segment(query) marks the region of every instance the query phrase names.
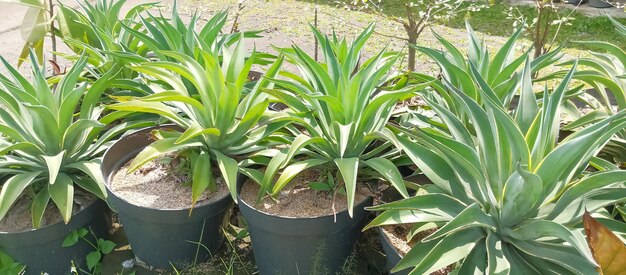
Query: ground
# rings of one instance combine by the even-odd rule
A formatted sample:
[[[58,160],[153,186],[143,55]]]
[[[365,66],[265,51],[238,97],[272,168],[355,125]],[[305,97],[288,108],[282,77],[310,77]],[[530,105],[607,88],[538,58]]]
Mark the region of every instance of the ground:
[[[315,5],[308,1],[283,0],[283,1],[248,0],[245,4],[239,22],[239,30],[265,30],[263,38],[248,42],[250,47],[255,46],[257,50],[273,52],[272,44],[279,47],[288,47],[294,42],[306,50],[312,51],[314,41],[308,26],[308,22],[313,22]],[[402,27],[396,23],[371,14],[360,12],[351,12],[338,8],[332,5],[319,5],[319,28],[326,33],[334,31],[339,35],[353,36],[358,33],[371,22],[377,22],[377,30],[367,49],[370,53],[378,51],[386,47],[393,50],[404,50],[405,44],[401,41],[387,37],[388,35],[403,36]],[[22,48],[19,25],[25,11],[22,7],[12,4],[0,3],[0,16],[3,20],[0,24],[0,55],[7,59],[12,64],[16,64],[17,58]],[[198,11],[202,18],[208,18],[215,10],[228,9],[235,14],[238,0],[181,0],[179,4],[181,12],[188,15]],[[462,49],[467,47],[466,31],[455,23],[451,22],[452,27],[436,25],[431,29]],[[513,28],[507,22],[496,27],[476,27],[479,33],[483,30],[493,33],[493,29],[498,29],[497,35],[484,35],[483,37],[491,52],[495,52],[504,41],[503,37],[512,32]],[[426,32],[421,38],[418,44],[429,47],[440,48],[439,44],[430,32]],[[418,56],[418,71],[431,72],[435,68],[424,56]],[[570,43],[565,50],[570,56],[587,55],[586,51],[571,46],[577,46]],[[131,6],[135,4],[145,2],[140,0],[128,0],[126,7]],[[529,40],[523,40],[518,47],[523,48],[530,46]],[[171,6],[173,0],[164,0],[164,10]],[[479,17],[469,20],[478,26],[482,24]],[[614,9],[610,9],[615,17],[624,13]],[[75,1],[69,0],[62,1],[76,7]],[[66,51],[65,47],[60,47],[59,51]],[[50,50],[50,42],[45,44]],[[5,72],[5,68],[0,68],[0,72]],[[24,73],[28,70],[21,68]],[[231,15],[230,20],[235,17]]]

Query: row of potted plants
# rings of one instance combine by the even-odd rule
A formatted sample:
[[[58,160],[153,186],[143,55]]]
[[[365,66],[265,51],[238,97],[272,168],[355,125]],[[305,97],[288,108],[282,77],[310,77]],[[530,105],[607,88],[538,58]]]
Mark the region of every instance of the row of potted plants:
[[[121,2],[102,0],[93,5],[84,1],[82,11],[62,6],[59,18],[64,41],[77,54],[64,56],[76,62],[66,74],[46,78],[35,57],[30,59],[34,78],[29,81],[2,59],[10,74],[0,77],[0,130],[3,134],[0,164],[3,180],[0,195],[0,250],[26,265],[27,273],[67,274],[72,261],[84,268],[84,258],[91,248],[84,244],[62,249],[63,241],[71,231],[89,227],[97,238],[105,236],[108,230],[105,202],[118,214],[136,258],[151,267],[166,269],[208,259],[223,243],[223,229],[235,202],[246,220],[260,274],[310,274],[319,272],[313,265],[322,262],[326,272],[338,272],[352,251],[361,231],[379,225],[383,242],[389,238],[385,228],[403,223],[410,235],[401,237],[413,247],[404,256],[389,248],[387,254],[403,260],[389,263],[393,270],[422,274],[444,269],[488,273],[595,273],[597,264],[580,227],[585,209],[620,235],[625,227],[605,207],[623,208],[626,173],[621,166],[626,118],[624,107],[624,81],[597,59],[573,61],[569,69],[533,79],[539,70],[560,61],[559,49],[532,61],[527,53],[515,53],[518,29],[492,58],[478,36],[468,27],[470,46],[467,58],[449,42],[437,35],[445,51],[416,47],[440,65],[441,77],[394,71],[402,54],[385,50],[365,58],[364,47],[375,29],[372,24],[351,42],[310,28],[320,44],[323,61],[318,61],[297,45],[279,50],[278,56],[246,50],[245,41],[258,36],[258,32],[222,34],[227,12],[219,12],[203,24],[195,16],[185,25],[174,4],[172,18],[150,15],[145,4],[120,17]],[[578,87],[572,88],[572,79],[579,79],[603,92],[606,86],[618,101],[617,108],[607,101],[609,110],[581,117],[564,127],[574,132],[561,140],[562,113],[575,100],[594,103]],[[426,103],[403,113],[398,104],[417,95]],[[559,84],[535,93],[534,84],[556,79]],[[413,182],[406,177],[406,169],[429,180]],[[389,186],[395,195],[380,198],[381,186]],[[379,213],[368,226],[367,209]],[[260,79],[251,69],[264,66]],[[389,202],[372,207],[374,199]],[[591,70],[580,70],[578,63],[589,66]],[[617,53],[619,46],[605,46]],[[284,62],[299,70],[287,70]]]

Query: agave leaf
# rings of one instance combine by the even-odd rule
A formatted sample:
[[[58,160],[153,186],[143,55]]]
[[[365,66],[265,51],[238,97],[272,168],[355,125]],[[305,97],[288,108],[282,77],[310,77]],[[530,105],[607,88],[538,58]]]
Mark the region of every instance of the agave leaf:
[[[622,64],[626,64],[626,52],[619,47],[615,45],[608,42],[600,41],[585,41],[581,43],[583,43],[590,46],[604,50],[616,57]]]
[[[395,165],[389,160],[384,158],[372,158],[363,162],[368,166],[369,166],[375,170],[401,194],[404,198],[408,198],[409,196],[408,192],[404,183],[402,176]]]
[[[567,181],[571,180],[573,171],[578,171],[582,165],[585,165],[589,158],[595,155],[596,150],[602,147],[614,133],[626,127],[626,110],[591,126],[585,128],[571,135],[556,148],[547,155],[536,169],[535,174],[541,177],[544,187],[542,191],[542,198],[552,197]],[[553,165],[556,163],[560,165]]]
[[[486,253],[488,258],[487,261],[488,265],[486,274],[510,274],[511,265],[507,259],[505,255],[504,249],[505,243],[498,235],[488,231],[486,241]]]
[[[94,181],[96,188],[85,188],[93,194],[97,196],[102,199],[106,199],[107,195],[104,185],[105,184],[104,177],[100,168],[101,164],[99,160],[97,161],[93,161],[87,162],[87,161],[71,163],[64,167],[77,169],[81,171],[87,175]],[[79,185],[81,185],[80,181],[74,181]]]
[[[607,15],[607,16],[611,22],[612,22],[619,34],[625,37],[626,37],[626,26],[625,26],[616,20],[612,18],[613,17]]]
[[[610,114],[604,110],[594,110],[577,119],[576,120],[569,123],[565,126],[561,128],[562,130],[569,131],[575,130],[577,128],[586,126],[592,124],[596,123],[610,116]]]
[[[477,203],[474,203],[458,214],[451,220],[435,232],[424,239],[425,242],[438,239],[460,231],[475,227],[483,227],[486,231],[491,231],[495,230],[497,226],[493,218],[486,214]]]
[[[28,43],[33,43],[42,40],[45,36],[49,29],[49,15],[45,8],[36,7],[31,6],[27,10],[22,22],[20,32],[21,30],[21,36],[24,41]]]
[[[500,214],[501,223],[507,226],[516,224],[538,207],[537,203],[542,189],[541,178],[524,170],[524,168],[518,166],[517,171],[512,174],[506,182],[501,201],[502,206]]]
[[[582,256],[579,253],[576,249],[570,246],[565,246],[557,244],[550,244],[543,242],[513,240],[509,242],[515,247],[525,254],[550,261],[569,270],[573,274],[585,275],[588,274],[595,274],[597,273],[593,265]]]
[[[414,246],[400,261],[390,272],[395,272],[415,265],[415,267],[410,274],[428,274],[445,267],[466,257],[478,242],[485,237],[484,232],[479,229],[463,230],[445,237],[439,241],[422,242]]]
[[[43,218],[44,213],[47,207],[50,200],[50,196],[47,188],[43,188],[33,199],[31,204],[32,220],[32,224],[33,228],[38,228],[41,226],[41,222]]]
[[[458,274],[471,274],[478,275],[485,274],[487,267],[487,252],[486,248],[485,241],[479,241],[474,247],[458,268]]]
[[[506,230],[506,235],[507,235],[517,240],[527,241],[525,240],[534,240],[549,237],[561,239],[566,242],[579,252],[586,260],[590,265],[595,265],[595,262],[585,242],[584,237],[579,231],[574,231],[558,223],[547,220],[532,220],[522,224],[514,230]]]
[[[515,31],[500,48],[494,57],[489,66],[489,76],[492,80],[498,73],[504,69],[509,58],[513,55],[513,51],[515,48],[515,43],[521,34],[524,29],[523,23],[522,25],[518,27]]]
[[[0,147],[0,155],[5,155],[13,151],[25,151],[35,155],[40,154],[42,153],[41,149],[36,145],[32,143],[28,142],[16,142],[18,143],[13,143],[6,146]]]
[[[177,144],[174,142],[178,139],[175,137],[166,138],[160,139],[147,146],[134,158],[129,166],[128,172],[130,173],[136,170],[140,167],[162,155],[173,152],[182,151],[180,150],[196,147],[202,146],[202,143],[198,142],[192,142],[181,144]]]
[[[192,209],[195,204],[204,191],[208,188],[212,191],[216,190],[215,180],[214,180],[212,172],[210,155],[207,153],[202,151],[195,160],[195,163],[193,164],[192,181]],[[190,216],[192,210],[190,208]]]
[[[369,207],[366,209],[371,211],[390,210],[415,210],[428,212],[437,214],[450,220],[451,220],[465,209],[466,207],[462,202],[450,196],[443,194],[433,193],[435,194],[426,194],[392,202],[386,204]],[[373,222],[370,226],[374,226]]]
[[[622,170],[615,170],[611,171],[607,171],[596,173],[587,177],[586,177],[575,183],[562,194],[556,202],[556,204],[550,213],[547,217],[549,219],[555,219],[565,211],[566,209],[574,207],[572,204],[577,203],[582,204],[584,200],[594,193],[592,191],[597,190],[618,184],[623,183],[626,178],[626,171]]]
[[[24,189],[33,183],[33,180],[42,172],[33,172],[29,173],[25,173],[17,174],[5,181],[0,192],[0,219],[4,218],[7,213],[16,200],[21,196]]]
[[[111,105],[107,106],[107,108],[120,111],[141,112],[151,113],[160,115],[167,118],[181,126],[189,126],[185,120],[169,108],[164,104],[159,102],[145,102],[137,100],[132,101],[124,102]]]
[[[175,142],[175,144],[183,144],[197,137],[202,136],[208,135],[219,136],[221,135],[221,132],[216,128],[204,128],[196,122],[192,122],[192,123],[180,136]]]
[[[283,163],[290,162],[287,158],[287,149],[282,149],[284,150],[276,151],[275,155],[271,159],[269,163],[267,164],[264,175],[263,180],[261,183],[260,190],[257,199],[256,203],[258,204],[262,199],[265,195],[273,189],[272,186],[274,178],[283,165]]]
[[[272,196],[276,195],[296,176],[303,171],[307,169],[312,168],[324,164],[328,162],[327,160],[319,159],[309,159],[305,160],[291,164],[285,167],[278,179],[276,181],[272,189]]]
[[[66,224],[68,223],[72,216],[72,211],[74,199],[74,188],[72,179],[64,173],[60,173],[56,178],[56,181],[52,184],[48,185],[48,191],[53,201],[56,205],[60,212]]]
[[[359,162],[359,158],[339,158],[333,160],[339,169],[343,180],[343,183],[346,189],[347,203],[348,212],[350,217],[352,217],[353,213],[355,195],[356,189],[357,177]]]
[[[220,170],[223,178],[230,191],[231,195],[236,202],[237,200],[237,182],[238,166],[237,162],[233,159],[225,155],[218,151],[213,151],[214,155],[215,153],[217,163]]]
[[[601,273],[605,275],[622,274],[626,271],[626,246],[616,235],[603,225],[597,221],[587,212],[583,216],[583,222],[589,246],[593,254],[594,259],[598,262]]]
[[[516,109],[515,114],[515,119],[521,130],[524,134],[527,132],[536,116],[539,111],[539,108],[534,94],[532,90],[532,82],[530,64],[530,60],[526,58],[525,68],[521,71],[522,76],[520,92],[520,100],[519,105]]]
[[[1,0],[1,2],[13,3],[18,4],[25,5],[31,7],[37,8],[44,9],[46,8],[44,0]]]
[[[419,210],[406,210],[390,209],[392,210],[387,210],[377,215],[363,230],[364,231],[376,226],[392,225],[401,224],[408,224],[426,222],[435,222],[433,223],[449,221],[452,218],[448,215],[441,215],[434,213],[427,212],[423,212]]]
[[[89,134],[92,130],[99,131],[103,129],[105,125],[95,120],[87,119],[78,119],[67,128],[66,129],[63,135],[62,142],[62,146],[69,156],[70,156],[77,152],[78,150],[83,149],[86,142],[91,142],[91,140],[87,140]]]
[[[441,156],[423,146],[416,143],[403,136],[398,136],[398,140],[401,146],[401,148],[407,155],[422,171],[432,182],[449,193],[453,195],[460,200],[465,202],[470,200],[468,199],[467,192],[470,188],[457,178],[453,169]]]
[[[162,102],[166,101],[175,102],[181,102],[189,105],[196,110],[205,110],[205,107],[198,101],[189,96],[177,91],[167,91],[165,92],[161,92],[142,97],[141,97],[140,101],[153,102]]]
[[[244,116],[238,124],[236,129],[229,135],[230,139],[230,142],[241,139],[245,133],[249,132],[252,128],[256,126],[261,119],[265,113],[269,105],[269,100],[265,100],[255,105],[246,112]]]
[[[65,151],[63,151],[58,154],[54,156],[42,156],[43,160],[44,159],[48,169],[48,176],[49,184],[52,184],[51,185],[55,183],[64,159]]]

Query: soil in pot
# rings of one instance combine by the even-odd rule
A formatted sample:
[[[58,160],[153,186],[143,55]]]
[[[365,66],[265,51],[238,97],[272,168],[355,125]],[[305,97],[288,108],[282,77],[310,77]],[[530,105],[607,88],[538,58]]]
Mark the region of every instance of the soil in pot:
[[[414,236],[410,242],[407,242],[407,235],[409,234],[411,229],[411,225],[407,224],[402,224],[400,225],[389,225],[381,227],[381,232],[383,235],[384,241],[388,242],[400,256],[400,257],[404,257],[416,243],[420,242],[420,241],[436,231],[436,229],[432,229],[421,232]],[[433,275],[444,275],[449,274],[453,269],[451,265],[447,267],[436,271],[430,274]],[[394,274],[407,274],[410,272],[410,268]],[[393,263],[394,266],[398,263]]]
[[[175,168],[177,166],[173,163],[176,159],[174,154],[167,154],[152,161],[141,167],[132,173],[128,173],[128,169],[131,161],[128,162],[119,169],[112,179],[110,186],[111,190],[117,195],[133,205],[157,209],[178,209],[191,207],[192,203],[191,177]],[[212,193],[204,192],[198,200],[197,205],[201,205],[211,203],[219,200],[229,195],[229,190],[220,178],[217,178],[217,191]],[[214,167],[212,171],[217,171],[218,167]]]
[[[315,191],[308,187],[310,182],[319,182],[325,180],[320,178],[320,173],[315,170],[305,170],[294,178],[286,188],[281,191],[279,197],[275,199],[266,197],[257,205],[255,205],[260,189],[259,185],[249,180],[243,186],[240,194],[242,199],[249,204],[255,206],[257,210],[261,211],[268,214],[284,217],[306,218],[332,215],[347,209],[347,200],[345,196],[338,194],[335,196],[326,192]],[[370,189],[365,184],[357,183],[357,189],[355,193],[355,204],[361,202],[371,195]]]
[[[24,195],[16,201],[7,214],[0,222],[0,232],[20,232],[33,229],[32,223],[31,202],[31,197]],[[50,202],[47,207],[42,218],[41,227],[63,222],[63,219],[58,209],[54,203]],[[95,201],[98,198],[88,193],[81,193],[77,191],[74,197],[73,216]]]

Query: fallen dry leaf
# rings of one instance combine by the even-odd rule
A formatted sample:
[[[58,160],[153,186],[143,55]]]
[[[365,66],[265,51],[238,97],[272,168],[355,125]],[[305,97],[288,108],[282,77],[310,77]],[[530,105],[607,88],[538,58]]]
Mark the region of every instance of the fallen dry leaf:
[[[597,221],[587,212],[583,216],[583,221],[587,237],[587,241],[592,252],[594,258],[599,265],[600,265],[599,270],[603,275],[626,275],[626,247],[624,244],[616,235],[603,225]]]

